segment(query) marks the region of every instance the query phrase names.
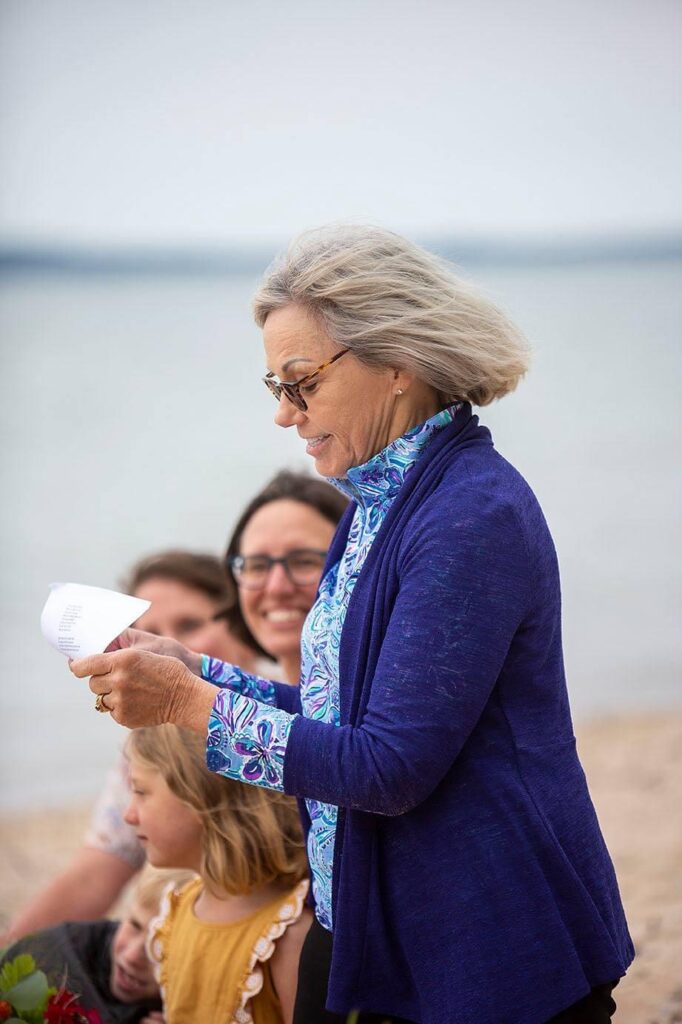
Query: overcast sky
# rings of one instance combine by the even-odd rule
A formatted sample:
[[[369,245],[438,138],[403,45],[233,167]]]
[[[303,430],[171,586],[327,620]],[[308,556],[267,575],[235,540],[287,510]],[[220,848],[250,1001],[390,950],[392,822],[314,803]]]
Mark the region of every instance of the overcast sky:
[[[2,150],[0,226],[7,237],[77,241],[216,242],[275,239],[329,220],[368,220],[409,232],[517,236],[681,229],[682,162],[680,61],[682,5],[678,0],[374,0],[65,0],[0,0],[0,142]]]

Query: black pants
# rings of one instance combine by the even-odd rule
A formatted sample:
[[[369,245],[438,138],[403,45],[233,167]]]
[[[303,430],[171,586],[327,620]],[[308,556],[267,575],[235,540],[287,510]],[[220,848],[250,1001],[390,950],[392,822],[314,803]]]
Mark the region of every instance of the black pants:
[[[346,1024],[347,1016],[333,1013],[325,1009],[328,979],[331,965],[332,935],[314,919],[303,946],[299,966],[298,987],[293,1024]],[[617,1006],[610,995],[616,983],[598,986],[582,1000],[553,1017],[546,1024],[609,1024]],[[379,1013],[360,1012],[357,1018],[358,1024],[416,1024],[403,1018]]]
[[[304,942],[299,963],[298,986],[294,1013],[293,1024],[346,1024],[347,1015],[338,1015],[325,1009],[328,980],[331,966],[332,944],[332,934],[314,919],[313,923]],[[406,1019],[379,1013],[360,1012],[357,1017],[358,1024],[415,1024]]]
[[[546,1024],[610,1024],[617,1005],[612,997],[612,992],[617,982],[595,987],[586,997],[550,1019]]]

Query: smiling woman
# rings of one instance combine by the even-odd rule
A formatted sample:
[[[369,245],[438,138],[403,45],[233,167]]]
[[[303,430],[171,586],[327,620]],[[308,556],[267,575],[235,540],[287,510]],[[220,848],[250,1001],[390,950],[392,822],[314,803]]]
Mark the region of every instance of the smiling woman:
[[[303,623],[314,601],[326,554],[336,527],[348,504],[347,499],[331,486],[306,474],[283,471],[276,475],[248,505],[235,526],[227,546],[226,565],[238,588],[238,600],[231,602],[225,611],[231,633],[248,645],[259,648],[270,657],[278,661],[287,682],[298,684],[300,676],[300,642]]]
[[[392,436],[404,434],[412,421],[423,422],[439,410],[438,398],[433,389],[405,369],[390,367],[368,367],[357,358],[335,362],[349,350],[339,348],[330,337],[321,318],[299,304],[289,303],[268,314],[263,326],[264,341],[268,365],[283,375],[292,372],[303,375],[309,367],[327,367],[321,376],[318,369],[302,378],[308,382],[300,387],[304,398],[315,398],[303,409],[295,405],[285,390],[286,401],[280,403],[274,422],[283,427],[294,426],[306,444],[306,453],[314,458],[316,470],[324,477],[344,477],[350,467],[364,464],[372,454],[385,448]],[[402,395],[411,384],[411,401],[397,406],[396,395]]]

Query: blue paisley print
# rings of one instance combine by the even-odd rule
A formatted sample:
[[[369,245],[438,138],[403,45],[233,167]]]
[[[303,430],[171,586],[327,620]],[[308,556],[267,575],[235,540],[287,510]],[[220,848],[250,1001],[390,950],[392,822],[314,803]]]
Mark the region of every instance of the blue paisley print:
[[[452,421],[461,407],[458,403],[440,412],[395,441],[362,466],[350,468],[346,478],[330,481],[357,504],[343,557],[323,576],[316,601],[307,616],[302,635],[301,704],[305,717],[339,726],[340,722],[339,653],[342,630],[350,598],[370,548],[405,478],[434,434]],[[247,674],[237,667],[203,656],[202,676],[220,687],[209,722],[206,765],[215,772],[250,783],[283,791],[283,769],[289,731],[295,716],[271,706],[276,702],[275,687],[269,681]],[[332,871],[338,807],[310,799],[305,801],[311,820],[308,848],[317,918],[325,928],[332,930]]]

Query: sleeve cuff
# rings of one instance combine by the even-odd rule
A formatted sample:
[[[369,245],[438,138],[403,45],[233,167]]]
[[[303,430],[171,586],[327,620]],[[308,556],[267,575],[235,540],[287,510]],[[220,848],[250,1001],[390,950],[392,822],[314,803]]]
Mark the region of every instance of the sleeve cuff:
[[[230,663],[224,662],[204,654],[201,660],[201,678],[221,688],[227,688],[246,697],[273,706],[277,704],[276,687],[274,682],[251,674]]]
[[[220,689],[216,696],[209,720],[206,750],[206,763],[209,770],[229,778],[283,792],[284,763],[290,728],[296,717],[228,689]]]

